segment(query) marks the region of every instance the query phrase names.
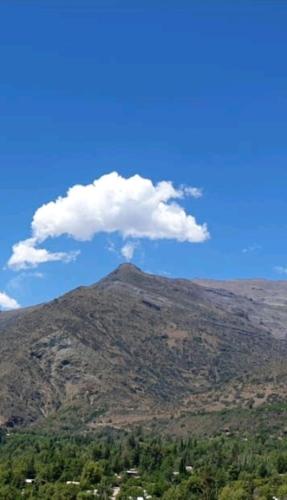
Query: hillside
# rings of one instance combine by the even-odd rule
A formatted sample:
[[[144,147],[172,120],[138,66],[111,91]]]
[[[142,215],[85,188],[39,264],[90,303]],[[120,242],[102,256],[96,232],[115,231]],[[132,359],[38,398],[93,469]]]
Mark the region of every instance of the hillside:
[[[273,401],[283,401],[287,398],[285,361],[286,347],[284,323],[287,307],[284,301],[284,288],[270,293],[270,284],[265,282],[266,291],[261,287],[260,292],[249,282],[195,282],[179,279],[169,279],[144,273],[133,265],[125,264],[93,286],[79,288],[47,304],[14,312],[0,314],[0,425],[7,426],[29,425],[46,421],[54,425],[97,428],[108,424],[117,427],[156,420],[163,422],[184,412],[194,415],[201,411],[215,412],[225,408],[258,406]],[[276,290],[282,285],[273,283]]]

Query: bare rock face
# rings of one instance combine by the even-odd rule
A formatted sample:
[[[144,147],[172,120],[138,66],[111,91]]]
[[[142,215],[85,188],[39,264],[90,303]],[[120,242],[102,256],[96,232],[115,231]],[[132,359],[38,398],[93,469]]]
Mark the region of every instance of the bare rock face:
[[[241,280],[227,281],[205,280],[195,280],[194,282],[204,287],[212,293],[220,293],[226,296],[237,295],[238,307],[240,309],[240,300],[243,304],[242,311],[248,314],[251,320],[260,327],[263,327],[272,333],[276,338],[287,338],[287,281],[276,281],[258,280]],[[246,305],[246,298],[249,302],[248,308]],[[231,300],[231,308],[233,304]]]
[[[253,387],[255,392],[267,386],[272,395],[277,386],[281,397],[285,397],[277,380],[285,383],[285,372],[287,308],[285,296],[286,284],[263,282],[231,282],[191,281],[179,279],[169,279],[144,273],[133,265],[124,264],[92,287],[81,287],[47,304],[11,313],[0,313],[0,425],[12,427],[31,424],[45,419],[68,420],[90,427],[110,423],[125,424],[169,415],[177,408],[210,408],[211,402],[225,401],[228,391],[229,403],[236,402],[239,388]]]

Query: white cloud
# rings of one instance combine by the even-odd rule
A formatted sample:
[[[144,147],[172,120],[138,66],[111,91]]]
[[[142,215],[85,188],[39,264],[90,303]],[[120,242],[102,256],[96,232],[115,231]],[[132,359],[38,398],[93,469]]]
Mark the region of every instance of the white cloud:
[[[187,213],[176,201],[191,193],[186,191],[194,188],[185,188],[175,189],[171,182],[163,181],[155,185],[150,180],[137,175],[129,178],[125,178],[114,172],[103,176],[88,185],[76,185],[70,188],[65,196],[43,205],[35,212],[32,223],[32,238],[16,244],[13,248],[13,253],[7,265],[14,269],[22,269],[28,267],[34,267],[43,262],[60,260],[65,261],[75,258],[75,254],[71,255],[63,252],[51,253],[44,249],[36,247],[47,239],[67,235],[78,241],[87,241],[92,239],[95,234],[102,232],[110,233],[117,232],[124,238],[174,239],[181,242],[185,241],[195,243],[202,242],[210,238],[206,224],[199,225],[193,216]],[[193,191],[193,196],[197,197]]]
[[[0,292],[0,309],[5,310],[16,309],[20,308],[20,306],[17,301],[9,296],[4,292]]]
[[[53,253],[45,249],[41,248],[36,248],[37,242],[36,238],[29,238],[14,245],[12,249],[13,253],[8,262],[8,267],[15,270],[28,269],[26,268],[36,267],[40,264],[53,261],[58,261],[69,262],[75,259],[78,253],[74,252],[67,253],[63,252],[59,252]]]
[[[132,260],[135,250],[138,245],[138,242],[134,241],[128,241],[121,249],[121,255],[128,261]]]
[[[119,254],[115,244],[112,240],[108,239],[110,240],[107,241],[106,248],[109,252],[114,253],[118,255]]]
[[[252,244],[254,245],[251,245],[242,249],[242,253],[246,254],[247,253],[252,253],[257,251],[261,249],[262,248],[261,246],[257,244]]]
[[[20,273],[15,276],[7,283],[6,287],[8,290],[19,291],[17,292],[22,291],[26,281],[30,279],[42,279],[46,276],[42,273],[37,271],[27,272],[25,271]]]
[[[182,189],[184,197],[185,196],[190,196],[197,199],[197,198],[201,198],[203,196],[203,192],[202,188],[194,187],[183,186],[181,189]]]
[[[277,266],[274,269],[277,273],[282,274],[286,274],[287,276],[287,267],[281,266]]]

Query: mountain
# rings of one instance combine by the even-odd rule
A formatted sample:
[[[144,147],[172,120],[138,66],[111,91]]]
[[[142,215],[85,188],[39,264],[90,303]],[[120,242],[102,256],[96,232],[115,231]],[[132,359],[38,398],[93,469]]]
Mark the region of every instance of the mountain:
[[[286,283],[259,281],[221,282],[164,278],[144,273],[134,265],[124,264],[95,285],[79,288],[49,303],[31,308],[0,314],[0,425],[9,427],[45,424],[67,428],[78,426],[85,428],[99,428],[106,425],[117,427],[156,421],[166,425],[185,414],[197,415],[203,412],[216,412],[228,408],[248,408],[260,406],[273,401],[283,401],[287,398],[285,361],[287,349],[285,325],[287,326]]]

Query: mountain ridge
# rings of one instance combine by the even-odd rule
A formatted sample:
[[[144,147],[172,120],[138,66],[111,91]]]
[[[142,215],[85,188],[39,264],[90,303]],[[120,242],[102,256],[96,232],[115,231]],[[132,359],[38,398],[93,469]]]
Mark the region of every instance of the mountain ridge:
[[[145,273],[132,264],[123,264],[96,284],[78,288],[46,304],[0,315],[0,425],[11,427],[19,425],[34,425],[50,419],[60,425],[68,425],[72,422],[87,428],[96,428],[105,424],[123,426],[153,418],[160,419],[182,411],[196,412],[205,410],[212,411],[231,406],[247,406],[259,390],[263,395],[255,404],[265,403],[272,395],[285,400],[285,356],[287,352],[283,322],[287,309],[282,306],[282,318],[267,321],[266,316],[272,306],[252,299],[245,290],[240,294],[230,290],[228,283],[224,288],[181,278],[172,279]],[[273,312],[278,315],[278,304]]]

